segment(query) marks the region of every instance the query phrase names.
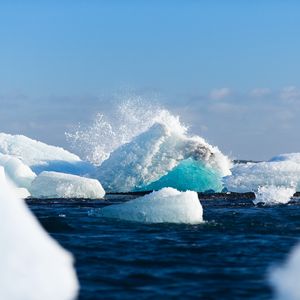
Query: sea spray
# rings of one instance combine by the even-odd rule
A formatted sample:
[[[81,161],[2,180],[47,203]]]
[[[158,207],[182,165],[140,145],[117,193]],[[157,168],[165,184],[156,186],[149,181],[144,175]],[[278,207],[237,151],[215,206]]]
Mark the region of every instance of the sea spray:
[[[174,128],[179,132],[186,133],[187,127],[181,123],[178,116],[174,116],[167,110],[163,108],[157,103],[146,102],[142,97],[136,96],[131,96],[115,104],[111,114],[97,113],[92,123],[88,125],[77,124],[72,131],[66,132],[66,138],[74,152],[78,153],[82,158],[91,162],[96,165],[99,165],[111,155],[109,154],[122,145],[131,141],[136,136],[150,128],[154,123],[159,122],[164,124],[168,124]]]

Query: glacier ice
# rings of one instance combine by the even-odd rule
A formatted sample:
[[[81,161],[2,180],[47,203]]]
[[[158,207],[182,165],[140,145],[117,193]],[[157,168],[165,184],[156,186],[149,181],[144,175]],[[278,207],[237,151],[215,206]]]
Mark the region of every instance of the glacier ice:
[[[9,177],[10,180],[14,182],[14,183],[17,187],[22,188],[28,189],[30,186],[33,180],[35,179],[36,175],[32,170],[19,159],[13,156],[9,155],[4,155],[0,153],[0,164],[4,169],[5,174]]]
[[[102,186],[98,180],[89,178],[81,177],[76,175],[53,172],[44,171],[38,175],[32,183],[30,190],[31,196],[35,198],[88,198],[93,199],[104,198],[105,192]]]
[[[300,300],[300,287],[299,283],[300,273],[300,244],[294,248],[286,261],[283,266],[272,269],[270,273],[270,281],[273,286],[275,293],[275,299],[280,300]]]
[[[284,204],[288,203],[297,190],[293,187],[276,186],[270,185],[272,186],[262,186],[258,187],[258,191],[256,192],[255,193],[256,199],[252,202],[254,202],[254,204],[262,203],[266,205],[283,204]]]
[[[30,299],[31,300],[50,300],[54,299],[61,300],[68,300],[75,299],[78,291],[78,282],[74,268],[72,256],[66,251],[60,247],[58,243],[48,236],[26,206],[23,200],[19,199],[10,183],[6,180],[3,167],[0,167],[0,235],[1,255],[0,259],[1,263],[0,274],[0,298],[8,300]]]
[[[192,191],[180,192],[178,190],[171,188],[164,188],[158,191],[155,191],[147,195],[127,202],[123,204],[109,206],[100,210],[100,215],[109,218],[115,218],[123,220],[148,223],[161,223],[165,222],[170,223],[178,223],[197,224],[203,222],[203,211],[197,193]]]
[[[203,139],[197,136],[191,137],[187,136],[186,129],[177,124],[172,123],[170,124],[156,123],[146,131],[136,137],[130,142],[121,146],[111,153],[109,158],[102,163],[98,168],[97,175],[106,190],[113,191],[124,192],[138,190],[145,190],[153,188],[158,189],[169,186],[183,190],[189,190],[204,191],[208,190],[221,191],[222,187],[221,177],[230,174],[231,161],[216,148],[210,145]],[[178,185],[177,177],[181,183]]]
[[[33,172],[37,173],[37,174],[43,171],[54,171],[80,175],[86,174],[92,172],[93,167],[90,163],[82,161],[78,156],[62,148],[45,144],[39,141],[34,140],[22,135],[13,135],[4,133],[0,133],[0,153],[10,155],[20,159],[25,164],[31,168]]]
[[[258,188],[262,186],[274,186],[291,188],[295,187],[298,192],[300,189],[300,153],[293,153],[289,154],[285,154],[277,156],[268,161],[264,162],[255,163],[237,164],[231,169],[232,175],[224,178],[224,184],[229,191],[238,192],[258,191]]]

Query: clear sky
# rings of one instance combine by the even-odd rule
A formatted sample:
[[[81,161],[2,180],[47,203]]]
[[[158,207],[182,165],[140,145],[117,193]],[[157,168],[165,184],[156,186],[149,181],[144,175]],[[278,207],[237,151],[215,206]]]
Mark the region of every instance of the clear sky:
[[[208,141],[218,146],[226,153],[236,158],[265,159],[283,152],[300,152],[300,119],[300,1],[252,0],[173,1],[113,0],[109,1],[83,0],[8,1],[2,0],[0,6],[0,131],[23,134],[51,143],[67,147],[64,132],[79,122],[89,122],[95,113],[109,108],[112,96],[124,88],[134,90],[136,94],[146,95],[149,102],[154,93],[168,109],[182,116],[183,121],[190,124],[193,132],[203,135]]]

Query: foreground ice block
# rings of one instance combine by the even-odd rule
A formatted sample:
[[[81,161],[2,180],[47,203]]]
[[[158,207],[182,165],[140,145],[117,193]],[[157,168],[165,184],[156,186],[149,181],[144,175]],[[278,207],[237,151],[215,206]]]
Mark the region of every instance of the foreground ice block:
[[[231,170],[233,175],[224,178],[224,184],[229,191],[238,192],[242,192],[257,191],[260,186],[274,186],[291,188],[295,187],[297,191],[300,191],[300,153],[293,153],[291,154],[285,154],[277,156],[266,162],[255,163],[239,164],[235,165]]]
[[[49,172],[45,171],[40,173],[32,183],[30,190],[31,196],[35,198],[88,198],[93,199],[104,198],[105,192],[98,180],[94,179],[87,178],[74,175],[55,172]]]
[[[22,200],[17,197],[12,186],[6,181],[3,168],[0,167],[0,251],[0,299],[11,300],[29,299],[32,300],[68,300],[75,299],[78,291],[78,283],[75,271],[73,267],[73,260],[71,255],[59,246],[42,228]]]
[[[62,148],[53,146],[34,140],[22,135],[13,135],[2,133],[0,133],[0,153],[10,155],[19,158],[22,162],[30,167],[35,173],[39,173],[43,171],[55,171],[73,174],[82,175],[92,172],[93,167],[89,162],[84,162],[76,155],[67,151]]]
[[[204,191],[208,190],[221,191],[223,187],[222,182],[222,177],[230,174],[231,161],[215,147],[208,144],[201,137],[195,136],[193,137],[187,136],[186,131],[179,126],[178,127],[160,123],[155,123],[152,127],[138,136],[129,143],[123,145],[110,154],[109,158],[101,164],[97,171],[97,176],[101,181],[104,187],[108,191],[119,191],[123,192],[141,190],[159,189],[165,187],[173,187],[182,190],[187,190]]]
[[[275,291],[275,300],[300,300],[300,286],[299,282],[300,278],[300,245],[298,245],[291,253],[288,258],[287,262],[282,266],[278,268],[272,270],[270,274],[270,280],[273,287]]]
[[[135,199],[119,205],[111,205],[100,210],[100,215],[109,218],[115,218],[123,220],[150,223],[161,223],[165,222],[170,223],[178,223],[197,224],[203,222],[203,211],[197,193],[192,191],[180,192],[172,188],[164,188],[159,191],[153,192],[143,197]]]

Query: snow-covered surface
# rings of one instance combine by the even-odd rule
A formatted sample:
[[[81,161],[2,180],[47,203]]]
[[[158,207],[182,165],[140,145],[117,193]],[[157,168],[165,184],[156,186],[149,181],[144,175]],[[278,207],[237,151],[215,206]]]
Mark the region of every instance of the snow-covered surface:
[[[288,203],[296,191],[296,189],[292,187],[288,187],[268,186],[261,186],[263,187],[259,187],[257,192],[255,193],[256,199],[254,200],[254,204],[262,203],[266,205],[283,204],[284,204]]]
[[[191,182],[191,178],[180,177],[181,182],[186,182],[185,190],[192,189],[200,191],[211,189],[218,191],[222,190],[221,176],[229,175],[231,163],[229,159],[224,155],[217,148],[210,145],[203,139],[197,136],[191,137],[187,136],[186,129],[177,124],[169,124],[155,123],[152,127],[135,138],[129,143],[123,145],[110,154],[110,157],[101,164],[97,172],[97,176],[101,181],[104,187],[108,191],[129,191],[142,189],[146,190],[148,185],[157,181],[185,160],[195,161],[190,173],[195,171],[193,169],[199,162],[202,168],[207,169],[208,172],[199,172],[197,177]],[[174,182],[173,178],[156,188],[161,188],[165,186],[169,186],[170,181]],[[210,184],[201,185],[207,181],[207,173],[212,177],[209,180]],[[188,186],[190,181],[193,185],[193,187]],[[172,187],[177,188],[176,184]],[[189,172],[185,170],[185,174]]]
[[[100,214],[102,217],[115,218],[123,220],[150,223],[161,223],[165,222],[170,223],[180,223],[195,224],[203,222],[203,211],[197,193],[192,191],[180,192],[172,188],[164,188],[159,191],[153,192],[150,194],[127,202],[119,205],[111,205],[100,210]]]
[[[292,188],[290,187],[295,187],[297,191],[300,191],[300,153],[292,153],[290,154],[285,154],[277,156],[266,162],[255,163],[239,164],[235,165],[231,170],[233,175],[224,178],[224,184],[229,191],[240,192],[258,191],[258,188],[262,186],[274,186]]]
[[[4,170],[0,166],[0,250],[1,254],[0,259],[0,299],[11,300],[29,299],[32,300],[68,300],[75,299],[78,291],[78,281],[73,266],[73,260],[70,254],[60,247],[41,227],[23,201],[16,196],[14,188],[5,180]]]
[[[53,146],[34,140],[22,135],[13,135],[2,133],[0,133],[0,153],[10,155],[18,158],[25,164],[31,168],[35,173],[39,173],[45,170],[50,171],[56,171],[74,174],[85,174],[90,172],[94,169],[91,164],[84,162],[76,155],[62,148]]]
[[[275,300],[299,300],[300,298],[300,245],[299,245],[293,249],[287,260],[282,266],[272,270],[270,274],[270,280],[273,286],[275,293]]]
[[[104,198],[105,192],[98,180],[94,179],[87,178],[74,175],[55,172],[50,172],[44,171],[38,175],[31,185],[30,190],[31,196],[37,198],[88,198],[93,199]]]
[[[0,153],[0,164],[4,169],[6,176],[10,178],[10,180],[14,182],[14,183],[17,187],[24,188],[28,189],[30,186],[33,180],[35,179],[36,175],[32,170],[19,159],[13,156],[9,155],[4,155]]]

